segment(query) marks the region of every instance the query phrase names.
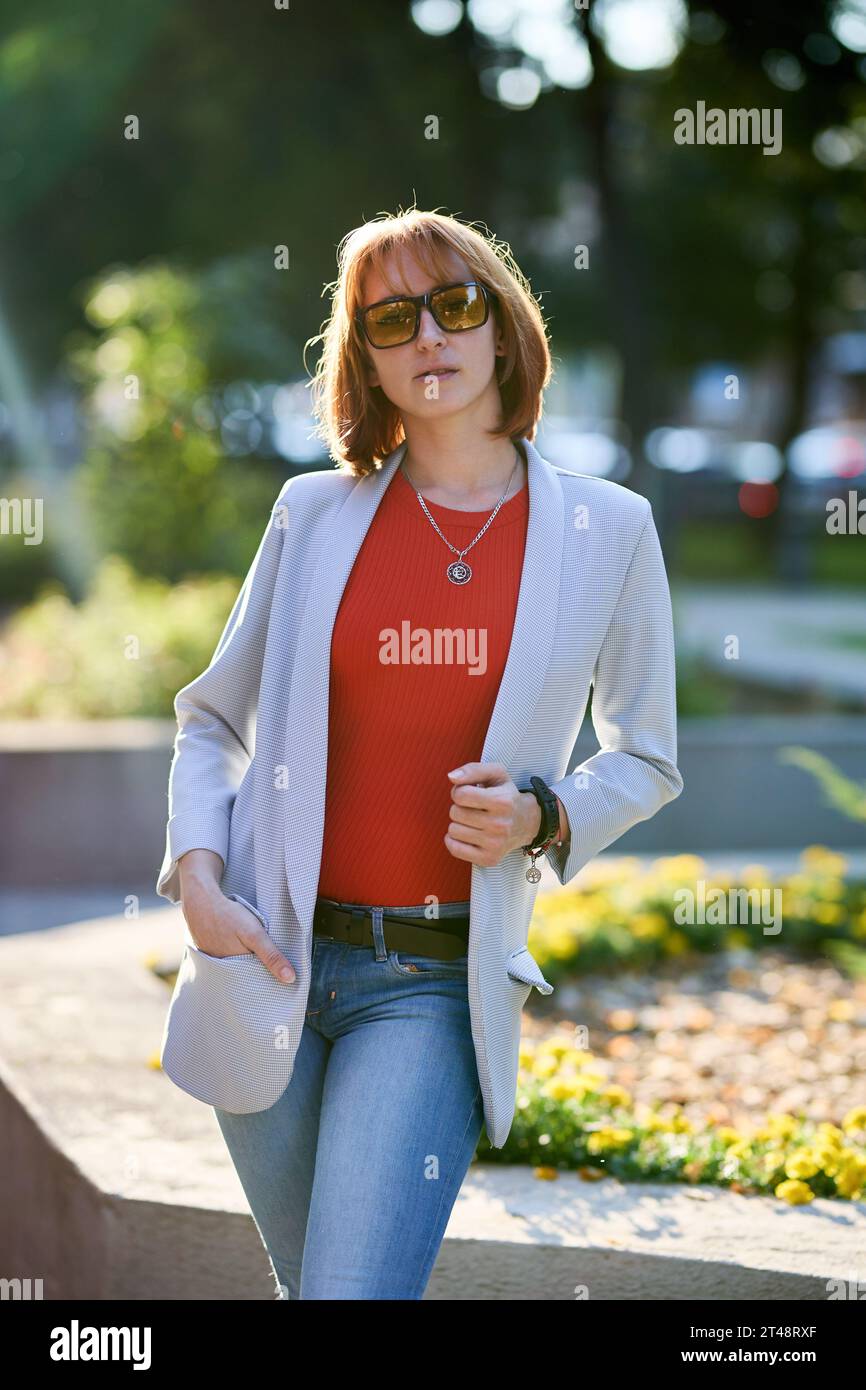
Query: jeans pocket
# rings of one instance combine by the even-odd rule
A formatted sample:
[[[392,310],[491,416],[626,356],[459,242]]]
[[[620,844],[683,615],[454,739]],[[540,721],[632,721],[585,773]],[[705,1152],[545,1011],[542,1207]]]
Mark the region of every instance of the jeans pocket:
[[[427,956],[399,951],[390,951],[388,955],[389,962],[396,973],[402,976],[414,977],[432,975],[462,977],[466,977],[468,973],[468,954],[449,960],[442,960]]]

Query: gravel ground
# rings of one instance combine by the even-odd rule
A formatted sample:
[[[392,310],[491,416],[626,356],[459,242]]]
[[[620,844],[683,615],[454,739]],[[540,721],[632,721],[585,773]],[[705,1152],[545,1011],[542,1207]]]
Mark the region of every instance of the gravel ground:
[[[524,1013],[523,1038],[537,1041],[555,1032],[570,1035],[575,1025],[587,1030],[574,1041],[592,1052],[609,1081],[623,1085],[637,1102],[679,1102],[692,1122],[709,1121],[748,1129],[760,1123],[768,1111],[805,1112],[810,1118],[838,1123],[850,1108],[866,1104],[866,980],[853,980],[827,961],[806,962],[780,950],[758,953],[739,949],[657,967],[652,974],[587,975],[557,985],[551,997],[534,996]]]

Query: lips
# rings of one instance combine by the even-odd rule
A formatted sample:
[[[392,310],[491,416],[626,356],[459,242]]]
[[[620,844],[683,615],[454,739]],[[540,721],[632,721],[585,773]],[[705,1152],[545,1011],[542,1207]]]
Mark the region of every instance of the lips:
[[[429,368],[422,372],[417,374],[415,379],[423,380],[431,376],[435,376],[440,379],[455,374],[458,369],[454,368],[443,368]]]

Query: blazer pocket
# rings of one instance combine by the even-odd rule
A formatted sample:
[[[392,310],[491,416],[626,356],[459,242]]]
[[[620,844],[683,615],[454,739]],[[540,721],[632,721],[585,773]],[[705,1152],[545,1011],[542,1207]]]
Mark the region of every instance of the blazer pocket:
[[[205,960],[221,962],[245,960],[255,956],[255,952],[246,952],[220,957],[216,957],[202,951],[193,941],[187,925],[185,936],[185,943],[196,956]],[[239,902],[253,913],[264,927],[265,931],[269,932],[269,924],[261,911],[248,900],[238,893],[228,893],[225,897]]]
[[[226,895],[229,899],[237,901],[242,905],[249,909],[259,920],[267,932],[270,932],[269,924],[264,914],[254,905],[242,895],[233,892]]]
[[[551,994],[555,988],[545,978],[537,962],[525,944],[511,952],[507,958],[506,965],[508,975],[513,980],[520,983],[536,987],[540,993],[547,995]]]
[[[205,954],[187,942],[166,1023],[161,1054],[162,1068],[175,1083],[203,1102],[242,1114],[269,1107],[287,1084],[286,1046],[295,1024],[296,994],[291,985],[278,982],[255,954],[217,958]]]

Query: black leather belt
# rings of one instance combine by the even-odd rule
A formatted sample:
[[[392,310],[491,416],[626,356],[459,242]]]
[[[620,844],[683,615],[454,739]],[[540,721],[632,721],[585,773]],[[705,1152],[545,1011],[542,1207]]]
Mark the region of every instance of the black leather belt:
[[[442,917],[435,921],[422,917],[388,915],[387,909],[382,916],[383,934],[387,949],[445,960],[455,959],[468,953],[470,915]],[[317,899],[313,919],[313,934],[355,945],[374,946],[372,913],[369,907],[347,905],[339,906],[328,900]]]

